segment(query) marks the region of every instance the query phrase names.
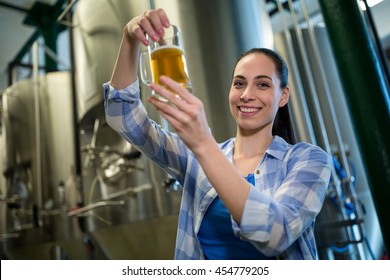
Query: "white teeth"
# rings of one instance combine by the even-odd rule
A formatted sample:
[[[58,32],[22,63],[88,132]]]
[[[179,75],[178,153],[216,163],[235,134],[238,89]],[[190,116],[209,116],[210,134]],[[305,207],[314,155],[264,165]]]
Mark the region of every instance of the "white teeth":
[[[252,113],[258,111],[258,108],[252,108],[244,107],[240,107],[240,111],[244,112],[245,113]]]

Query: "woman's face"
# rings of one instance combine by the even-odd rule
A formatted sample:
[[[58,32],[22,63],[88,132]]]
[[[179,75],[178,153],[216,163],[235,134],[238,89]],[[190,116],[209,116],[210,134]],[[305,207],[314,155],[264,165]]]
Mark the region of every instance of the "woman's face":
[[[229,95],[230,110],[237,124],[239,130],[243,133],[252,133],[263,129],[264,128],[269,128],[271,133],[274,119],[279,107],[283,106],[287,103],[289,95],[289,91],[288,87],[284,89],[280,88],[280,82],[273,60],[264,54],[252,53],[241,59],[236,66]]]

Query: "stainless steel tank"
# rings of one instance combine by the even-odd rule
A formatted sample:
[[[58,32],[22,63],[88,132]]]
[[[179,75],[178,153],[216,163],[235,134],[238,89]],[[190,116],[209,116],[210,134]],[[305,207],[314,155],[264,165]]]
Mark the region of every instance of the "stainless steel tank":
[[[147,7],[146,1],[99,1],[85,0],[78,3],[74,12],[73,19],[73,28],[75,60],[76,81],[77,85],[78,107],[79,119],[82,120],[89,113],[93,112],[94,108],[101,106],[103,98],[102,89],[102,84],[110,80],[112,71],[116,58],[117,51],[122,37],[122,31],[126,23],[133,17],[142,13]]]
[[[40,77],[36,80],[24,80],[13,85],[5,91],[2,97],[3,109],[3,132],[5,152],[2,171],[5,176],[7,190],[1,202],[2,206],[5,210],[5,221],[2,246],[8,258],[49,258],[44,248],[50,248],[53,244],[73,240],[82,236],[77,223],[68,218],[66,211],[76,198],[76,192],[73,181],[74,175],[74,154],[73,131],[71,119],[72,113],[70,83],[70,74],[66,72],[55,72]]]

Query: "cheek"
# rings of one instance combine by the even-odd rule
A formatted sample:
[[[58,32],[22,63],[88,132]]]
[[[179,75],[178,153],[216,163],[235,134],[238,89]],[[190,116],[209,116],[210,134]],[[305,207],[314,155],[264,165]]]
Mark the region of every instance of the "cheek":
[[[233,95],[230,91],[228,99],[229,101],[229,105],[230,111],[233,116],[235,115],[236,107],[236,100],[234,94]]]
[[[235,102],[236,101],[235,98],[234,92],[233,94],[231,90],[229,93],[229,95],[228,100],[231,107]]]

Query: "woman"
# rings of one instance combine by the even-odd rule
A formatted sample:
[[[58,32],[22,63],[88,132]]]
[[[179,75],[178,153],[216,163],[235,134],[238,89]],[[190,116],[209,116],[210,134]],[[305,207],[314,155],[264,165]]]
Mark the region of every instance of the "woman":
[[[131,20],[125,27],[117,60],[110,83],[104,84],[106,119],[109,125],[128,141],[139,148],[143,153],[181,183],[184,191],[179,215],[175,259],[317,259],[317,253],[313,230],[315,218],[321,208],[330,176],[330,160],[326,153],[318,147],[307,143],[294,144],[287,106],[289,91],[287,84],[287,68],[283,59],[274,52],[267,49],[254,49],[242,55],[235,66],[229,98],[231,112],[237,124],[237,136],[221,144],[216,142],[209,130],[202,102],[169,77],[160,77],[165,87],[151,83],[151,88],[170,102],[162,102],[152,97],[147,99],[174,128],[175,134],[165,130],[149,118],[139,98],[139,88],[137,73],[140,43],[147,45],[146,32],[157,42],[170,22],[164,11],[160,9],[149,11]]]

